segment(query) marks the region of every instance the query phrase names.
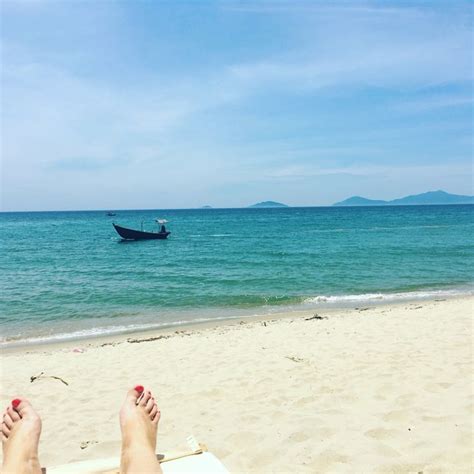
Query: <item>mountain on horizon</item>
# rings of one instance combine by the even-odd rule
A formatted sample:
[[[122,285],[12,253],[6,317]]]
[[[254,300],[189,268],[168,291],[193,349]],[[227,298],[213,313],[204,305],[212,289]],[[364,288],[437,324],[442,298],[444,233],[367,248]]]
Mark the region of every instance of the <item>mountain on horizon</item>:
[[[289,207],[288,205],[281,203],[273,201],[264,201],[248,206],[250,208],[272,208]]]
[[[431,191],[415,195],[411,195],[401,198],[388,201],[382,200],[373,200],[358,196],[354,196],[340,202],[333,204],[333,206],[374,206],[397,205],[431,205],[464,204],[474,204],[474,196],[459,195],[451,194],[441,190],[436,191]]]

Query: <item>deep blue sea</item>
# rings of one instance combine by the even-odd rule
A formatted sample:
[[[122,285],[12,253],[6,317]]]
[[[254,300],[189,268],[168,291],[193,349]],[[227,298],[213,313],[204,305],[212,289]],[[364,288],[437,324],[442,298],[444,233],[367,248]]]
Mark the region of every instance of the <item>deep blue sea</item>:
[[[65,212],[1,213],[1,274],[0,329],[2,342],[57,339],[128,331],[208,320],[332,305],[358,305],[407,299],[439,297],[472,292],[474,269],[474,205],[451,206],[243,209],[223,209],[116,211],[116,217],[107,217],[105,211]],[[121,242],[112,226],[112,221],[125,226],[150,229],[157,217],[169,219],[168,229],[172,232],[167,241]]]

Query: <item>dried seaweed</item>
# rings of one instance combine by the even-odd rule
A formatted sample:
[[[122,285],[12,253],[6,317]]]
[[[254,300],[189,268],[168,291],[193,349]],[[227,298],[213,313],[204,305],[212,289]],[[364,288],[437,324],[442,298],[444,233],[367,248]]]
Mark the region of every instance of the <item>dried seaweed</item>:
[[[47,375],[43,372],[42,371],[39,375],[30,377],[30,383],[32,383],[36,380],[40,379],[41,378],[48,378],[55,379],[60,381],[67,386],[70,384],[60,377],[57,376]]]

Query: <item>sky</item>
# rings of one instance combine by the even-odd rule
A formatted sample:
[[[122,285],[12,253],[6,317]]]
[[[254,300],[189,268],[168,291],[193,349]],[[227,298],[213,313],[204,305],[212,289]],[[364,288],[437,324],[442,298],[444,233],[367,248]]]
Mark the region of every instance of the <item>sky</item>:
[[[460,0],[432,1],[311,1],[295,0],[225,1],[1,0],[1,211],[170,208],[239,207],[270,199],[295,206],[329,205],[353,195],[384,200],[439,189],[458,194],[473,194],[473,2]]]

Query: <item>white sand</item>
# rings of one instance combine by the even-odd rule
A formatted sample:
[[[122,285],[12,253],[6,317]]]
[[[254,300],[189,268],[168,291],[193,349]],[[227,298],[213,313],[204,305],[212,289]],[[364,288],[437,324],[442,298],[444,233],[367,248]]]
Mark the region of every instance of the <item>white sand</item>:
[[[210,328],[197,328],[166,338],[136,344],[117,338],[115,344],[102,346],[98,340],[77,342],[73,345],[45,346],[7,352],[2,355],[1,402],[5,405],[19,394],[30,399],[43,418],[43,431],[40,456],[43,466],[120,454],[120,435],[117,414],[127,388],[140,383],[154,390],[162,411],[158,452],[186,448],[185,437],[191,433],[221,459],[231,472],[473,472],[473,297],[459,299],[378,307],[363,311],[349,310],[331,313],[328,319],[307,321],[301,314],[268,322],[256,321]],[[69,387],[54,379],[40,379],[30,384],[30,377],[41,372],[61,377],[68,382]],[[72,347],[83,347],[84,353],[73,352]]]

